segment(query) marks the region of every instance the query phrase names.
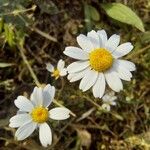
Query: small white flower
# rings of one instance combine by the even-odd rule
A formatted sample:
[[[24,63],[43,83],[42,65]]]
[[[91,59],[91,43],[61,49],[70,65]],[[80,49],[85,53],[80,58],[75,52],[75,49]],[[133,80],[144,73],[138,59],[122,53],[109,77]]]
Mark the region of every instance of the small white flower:
[[[51,64],[49,63],[46,64],[46,68],[50,73],[51,71],[53,78],[54,76],[56,80],[61,76],[65,76],[67,73],[67,69],[65,67],[65,62],[61,59],[58,61],[57,68],[53,68],[55,67]]]
[[[61,107],[57,107],[52,109],[48,111],[48,106],[51,104],[55,94],[55,88],[49,84],[42,89],[42,88],[35,87],[31,95],[31,101],[26,98],[27,97],[22,96],[18,96],[16,100],[14,102],[16,106],[19,110],[17,114],[10,119],[10,123],[9,126],[13,128],[18,128],[15,134],[17,140],[23,140],[29,136],[33,133],[35,129],[39,128],[39,137],[41,144],[45,147],[46,147],[52,143],[52,134],[51,130],[49,126],[46,122],[50,119],[58,120],[62,120],[66,119],[70,117],[70,112],[68,109]]]
[[[77,41],[79,45],[81,48],[70,46],[65,48],[64,54],[72,58],[77,59],[77,61],[69,65],[67,68],[68,74],[69,72],[68,78],[70,82],[74,82],[81,79],[81,81],[79,87],[83,92],[86,91],[92,87],[93,93],[93,94],[96,98],[100,98],[104,95],[106,84],[106,82],[113,91],[118,92],[123,89],[123,87],[121,79],[123,80],[130,81],[132,76],[131,71],[135,71],[135,66],[132,62],[124,60],[121,59],[121,57],[126,55],[127,54],[133,49],[133,45],[129,42],[119,45],[120,41],[120,36],[115,34],[108,38],[106,33],[105,30],[100,30],[96,32],[93,30],[90,32],[88,32],[87,36],[81,34],[77,37]]]
[[[103,101],[102,108],[108,111],[110,111],[111,107],[110,108],[111,104],[113,106],[117,105],[116,104],[115,100],[118,98],[115,96],[114,97],[114,92],[112,92],[105,94],[102,98]]]

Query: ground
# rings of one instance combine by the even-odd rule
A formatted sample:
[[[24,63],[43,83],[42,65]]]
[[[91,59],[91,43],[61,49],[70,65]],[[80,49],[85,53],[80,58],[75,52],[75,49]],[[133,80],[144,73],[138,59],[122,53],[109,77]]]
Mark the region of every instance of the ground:
[[[8,0],[0,0],[0,67],[0,150],[10,150],[14,148],[16,150],[40,150],[44,149],[63,150],[140,150],[150,150],[150,130],[149,132],[150,116],[149,112],[150,106],[150,78],[150,43],[150,19],[150,1],[146,0],[105,0],[101,1],[95,0],[76,0],[72,1],[66,0],[61,1],[57,0],[20,0],[11,2]],[[48,61],[55,65],[59,59],[65,60],[67,66],[72,60],[65,56],[63,52],[66,46],[71,45],[77,46],[76,37],[81,33],[85,34],[91,30],[105,29],[109,35],[116,33],[121,36],[121,43],[131,41],[134,46],[134,50],[124,58],[135,63],[137,69],[133,74],[132,82],[124,82],[124,90],[117,94],[117,106],[113,107],[109,113],[105,112],[101,110],[101,100],[94,98],[91,91],[83,92],[78,88],[80,82],[70,83],[66,77],[55,80],[46,69],[45,65]],[[61,122],[55,121],[50,122],[53,133],[53,144],[47,148],[41,147],[38,137],[38,132],[34,132],[34,134],[27,139],[21,142],[16,141],[14,137],[15,129],[8,127],[9,118],[15,114],[17,110],[14,105],[14,101],[18,95],[26,95],[28,98],[36,84],[35,77],[43,85],[49,83],[53,85],[58,89],[55,98],[56,101],[70,109],[76,116],[71,116],[70,119]],[[106,4],[111,2],[115,2],[124,4],[131,8],[141,19],[144,25],[145,32],[141,31],[134,26],[126,24],[109,17],[103,9],[101,4]],[[53,104],[52,107],[57,104]]]

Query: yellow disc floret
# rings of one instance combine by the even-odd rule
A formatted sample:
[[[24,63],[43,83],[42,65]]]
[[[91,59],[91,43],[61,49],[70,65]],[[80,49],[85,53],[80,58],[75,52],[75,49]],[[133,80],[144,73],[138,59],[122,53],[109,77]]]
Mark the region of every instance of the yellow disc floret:
[[[57,69],[55,69],[52,74],[53,77],[55,77],[55,79],[58,79],[60,75],[60,71]]]
[[[89,55],[89,59],[91,68],[95,70],[96,71],[100,72],[104,71],[108,69],[112,66],[113,60],[113,58],[110,52],[107,50],[103,48],[98,48],[93,50],[92,50],[90,54]]]
[[[49,113],[47,109],[43,107],[37,107],[33,109],[31,113],[31,116],[33,121],[38,123],[42,123],[47,121],[49,117]]]

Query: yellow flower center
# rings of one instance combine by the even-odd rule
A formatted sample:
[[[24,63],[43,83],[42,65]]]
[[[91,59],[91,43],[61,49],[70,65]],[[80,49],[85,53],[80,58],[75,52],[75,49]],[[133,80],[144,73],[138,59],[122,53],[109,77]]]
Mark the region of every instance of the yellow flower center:
[[[95,70],[96,71],[100,72],[104,71],[108,69],[112,66],[113,60],[113,58],[110,52],[107,50],[103,48],[96,48],[98,49],[94,49],[89,55],[89,59],[91,68]]]
[[[47,109],[43,107],[37,107],[33,109],[31,113],[31,116],[33,121],[38,123],[42,123],[47,121],[49,117],[49,113]]]
[[[52,74],[53,77],[55,77],[55,79],[58,79],[60,75],[60,73],[58,69],[55,69]]]

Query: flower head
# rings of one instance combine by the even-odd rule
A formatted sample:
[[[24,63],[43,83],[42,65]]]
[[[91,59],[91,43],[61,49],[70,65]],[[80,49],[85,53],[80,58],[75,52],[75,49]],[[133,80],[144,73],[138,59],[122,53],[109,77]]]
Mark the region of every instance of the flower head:
[[[81,90],[86,91],[91,88],[92,88],[93,94],[96,98],[101,98],[104,94],[106,86],[106,82],[113,91],[118,92],[123,89],[123,87],[121,79],[123,80],[130,81],[132,76],[131,71],[135,71],[135,66],[132,62],[124,60],[121,59],[121,57],[127,54],[133,49],[133,45],[129,42],[119,45],[120,41],[120,36],[115,34],[108,38],[106,33],[105,30],[100,30],[96,32],[96,31],[92,30],[91,32],[88,32],[87,36],[81,34],[77,37],[77,41],[79,45],[81,48],[70,46],[65,48],[64,54],[72,58],[77,59],[77,61],[70,64],[67,68],[68,74],[69,72],[68,78],[70,82],[74,82],[81,79],[81,81],[79,87]]]
[[[104,110],[110,111],[111,107],[111,105],[114,106],[116,105],[115,99],[116,101],[117,97],[115,95],[114,97],[114,92],[112,92],[105,94],[102,98],[103,102],[102,107]]]
[[[51,72],[53,77],[55,77],[55,79],[57,79],[61,76],[65,76],[67,73],[67,69],[65,67],[65,63],[62,59],[58,61],[57,68],[53,68],[55,67],[51,64],[49,63],[46,64],[46,69]]]
[[[39,137],[41,144],[45,147],[47,147],[48,143],[50,145],[52,141],[52,134],[51,130],[49,126],[46,122],[50,119],[59,120],[63,120],[69,118],[70,114],[69,116],[70,111],[68,109],[61,107],[57,107],[50,110],[48,110],[48,106],[51,104],[55,94],[55,88],[49,84],[42,89],[42,88],[35,87],[31,95],[31,100],[28,100],[26,97],[22,96],[18,96],[16,100],[14,102],[16,106],[19,110],[17,114],[10,119],[10,123],[9,126],[13,128],[18,128],[15,134],[17,140],[23,140],[29,136],[33,133],[35,129],[39,128]]]

